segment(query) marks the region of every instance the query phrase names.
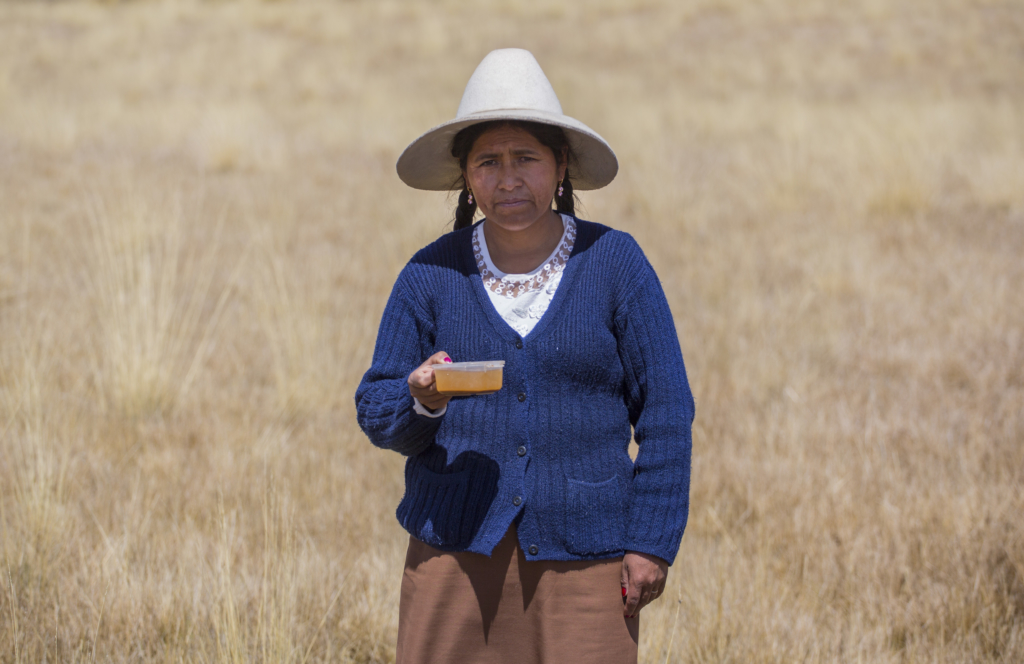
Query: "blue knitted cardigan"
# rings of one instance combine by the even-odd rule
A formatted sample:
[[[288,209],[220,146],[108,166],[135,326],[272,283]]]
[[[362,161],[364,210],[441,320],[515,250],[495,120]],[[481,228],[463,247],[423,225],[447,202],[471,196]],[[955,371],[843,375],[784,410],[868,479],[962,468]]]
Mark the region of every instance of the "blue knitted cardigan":
[[[620,556],[626,551],[646,552],[672,562],[678,550],[688,514],[693,402],[671,313],[656,273],[631,235],[577,219],[577,238],[551,305],[528,336],[520,337],[498,314],[485,291],[471,248],[472,227],[448,233],[415,254],[399,275],[381,320],[372,363],[356,392],[357,420],[373,444],[408,456],[405,469],[406,491],[396,513],[407,532],[437,549],[489,554],[515,521],[521,546],[529,560],[585,560]],[[452,398],[443,417],[431,418],[415,413],[406,377],[429,356],[443,349],[456,361],[505,360],[503,387],[494,394]],[[628,455],[631,428],[639,449],[635,464]]]

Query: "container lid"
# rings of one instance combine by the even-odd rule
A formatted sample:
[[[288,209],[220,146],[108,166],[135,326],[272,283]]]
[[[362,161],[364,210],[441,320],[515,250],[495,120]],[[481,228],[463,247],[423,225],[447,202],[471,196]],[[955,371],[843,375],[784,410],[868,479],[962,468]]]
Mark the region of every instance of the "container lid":
[[[503,367],[506,362],[502,360],[496,361],[461,362],[445,363],[437,363],[430,366],[435,369],[443,369],[461,371],[473,371],[477,372],[486,371]]]

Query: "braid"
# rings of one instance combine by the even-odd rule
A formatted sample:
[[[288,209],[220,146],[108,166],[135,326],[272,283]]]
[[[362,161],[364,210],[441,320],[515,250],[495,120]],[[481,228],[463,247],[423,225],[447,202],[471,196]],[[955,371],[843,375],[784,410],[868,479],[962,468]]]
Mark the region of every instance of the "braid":
[[[469,201],[469,191],[464,185],[459,195],[458,204],[455,212],[454,225],[454,230],[459,230],[471,226],[476,212],[477,206],[475,201],[471,203]]]
[[[561,182],[562,191],[562,195],[558,195],[557,190],[555,197],[556,207],[556,211],[560,213],[565,213],[575,217],[575,197],[573,191],[573,187],[567,170],[565,176]]]

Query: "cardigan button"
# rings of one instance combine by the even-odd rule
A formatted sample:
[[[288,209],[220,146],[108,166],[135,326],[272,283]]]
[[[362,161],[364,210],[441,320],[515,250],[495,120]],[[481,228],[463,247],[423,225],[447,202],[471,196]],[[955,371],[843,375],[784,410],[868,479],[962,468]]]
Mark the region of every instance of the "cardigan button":
[[[528,550],[529,554],[534,556],[538,554],[539,552],[539,548],[535,545],[531,545]]]
[[[515,344],[516,348],[518,349],[522,349],[523,347],[523,343],[521,340],[517,340]]]
[[[521,457],[525,456],[527,452],[527,448],[524,446],[519,446],[517,450],[517,454]]]
[[[514,506],[520,506],[522,502],[522,498],[519,496],[515,496],[512,501]]]
[[[519,402],[524,402],[526,398],[526,394],[522,392],[520,393],[519,393],[517,397]]]

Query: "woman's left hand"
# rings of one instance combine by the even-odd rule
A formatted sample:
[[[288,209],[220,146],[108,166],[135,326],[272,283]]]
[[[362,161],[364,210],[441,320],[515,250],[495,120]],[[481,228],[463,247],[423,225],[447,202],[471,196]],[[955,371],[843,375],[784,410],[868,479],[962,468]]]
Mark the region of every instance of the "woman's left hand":
[[[668,568],[667,562],[655,556],[638,552],[627,552],[623,559],[621,577],[621,585],[624,591],[624,614],[627,618],[636,616],[642,608],[661,595],[665,586]]]

